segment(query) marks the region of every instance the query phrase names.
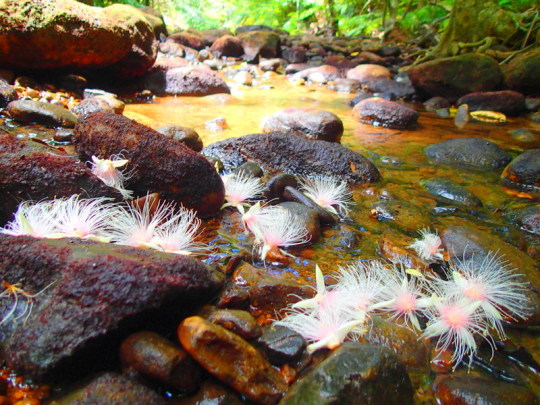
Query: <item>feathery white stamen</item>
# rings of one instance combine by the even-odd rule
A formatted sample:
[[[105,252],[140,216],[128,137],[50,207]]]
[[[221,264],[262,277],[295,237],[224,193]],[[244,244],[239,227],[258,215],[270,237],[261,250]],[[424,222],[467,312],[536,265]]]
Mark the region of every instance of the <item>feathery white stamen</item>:
[[[121,154],[113,155],[108,159],[100,159],[95,156],[91,156],[90,168],[93,174],[99,178],[108,186],[117,189],[122,195],[126,199],[132,198],[132,191],[128,190],[124,187],[124,182],[129,179],[131,173],[118,169],[130,163],[128,159],[123,159]]]
[[[443,250],[441,247],[442,243],[441,239],[437,233],[433,233],[427,228],[420,230],[421,238],[414,241],[409,247],[416,251],[417,253],[422,259],[427,260],[443,259]]]
[[[164,223],[157,226],[151,243],[159,248],[159,250],[170,253],[186,255],[206,250],[206,246],[195,241],[201,222],[196,216],[196,212],[182,208]]]
[[[8,223],[5,228],[0,228],[0,232],[8,235],[15,236],[27,235],[39,238],[43,238],[50,234],[54,233],[57,229],[54,223],[54,212],[56,208],[51,201],[42,201],[37,203],[29,202],[24,202],[19,205],[14,215],[14,220]]]
[[[237,207],[246,203],[247,200],[261,196],[264,189],[264,186],[259,179],[243,171],[238,173],[233,173],[221,176],[225,189],[225,198],[227,202],[222,207],[222,208],[230,206]]]
[[[350,208],[352,197],[347,182],[338,179],[333,177],[325,176],[316,176],[318,177],[306,178],[301,179],[301,188],[305,195],[307,196],[323,208],[337,215],[347,216]]]

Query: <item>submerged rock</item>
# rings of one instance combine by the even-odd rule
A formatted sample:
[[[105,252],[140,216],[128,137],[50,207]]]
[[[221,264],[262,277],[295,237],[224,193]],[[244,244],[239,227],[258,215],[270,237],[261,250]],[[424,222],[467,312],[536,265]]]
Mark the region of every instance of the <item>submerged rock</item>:
[[[427,97],[442,96],[453,102],[466,94],[479,91],[488,91],[496,89],[503,79],[501,69],[495,60],[483,54],[467,54],[446,58],[436,59],[431,61],[425,62],[407,69],[411,82],[418,92]]]
[[[287,386],[281,377],[254,347],[237,335],[217,325],[211,323],[199,317],[194,316],[186,319],[181,323],[178,329],[178,337],[183,347],[209,372],[222,381],[228,384],[252,401],[257,404],[268,405],[276,404],[286,390]]]
[[[502,112],[501,113],[513,116],[518,115],[526,110],[525,105],[525,97],[521,93],[504,89],[503,91],[477,92],[468,94],[462,97],[457,101],[457,105],[467,104],[470,111],[477,111],[481,110]]]
[[[414,403],[413,398],[414,391],[405,368],[396,355],[388,349],[376,346],[349,342],[332,352],[329,357],[293,385],[279,405],[330,404],[368,404],[405,405]]]
[[[66,197],[76,194],[81,194],[87,197],[112,197],[120,200],[123,196],[116,190],[107,186],[83,164],[60,150],[32,140],[20,139],[6,132],[0,132],[0,225],[12,219],[12,214],[20,202],[30,200],[37,201],[55,196],[60,197]]]
[[[10,114],[12,118],[24,124],[37,123],[45,126],[58,127],[74,127],[78,121],[77,116],[68,110],[60,106],[49,103],[30,100],[17,100],[10,102],[7,106],[7,110]]]
[[[114,95],[110,94],[105,94],[83,99],[80,103],[71,109],[71,112],[75,114],[79,118],[98,112],[113,112],[117,114],[122,114],[125,107],[125,103],[117,99]]]
[[[320,140],[324,140],[330,142],[339,142],[344,131],[343,124],[340,118],[331,112],[309,108],[289,108],[279,111],[268,117],[263,124],[263,132],[280,132],[303,136],[309,139]]]
[[[301,176],[328,175],[334,176],[353,183],[374,182],[380,180],[380,175],[376,167],[363,156],[338,144],[324,141],[313,141],[294,135],[279,133],[270,133],[266,134],[253,134],[238,138],[232,138],[212,144],[203,149],[203,154],[220,159],[228,170],[233,169],[248,161],[253,161],[260,165],[265,171],[274,172],[281,171]]]
[[[181,143],[168,138],[150,128],[122,116],[110,113],[97,113],[82,119],[76,127],[74,133],[75,148],[82,161],[89,161],[93,155],[103,158],[122,152],[125,159],[129,159],[129,168],[133,174],[126,183],[126,188],[132,190],[140,196],[155,192],[159,193],[163,198],[180,202],[185,206],[196,210],[202,216],[215,214],[224,202],[224,188],[221,179],[211,164],[201,155],[193,151]]]
[[[411,126],[417,122],[419,115],[416,111],[396,102],[385,100],[378,97],[374,97],[363,100],[354,106],[353,113],[354,117],[361,122],[376,126],[380,126],[397,129],[403,129]]]
[[[436,200],[445,204],[456,204],[460,206],[471,207],[481,207],[482,203],[480,199],[470,191],[449,179],[443,178],[432,178],[422,183],[422,186],[430,193],[434,196]]]
[[[500,170],[510,162],[511,158],[510,154],[505,151],[491,141],[479,138],[458,138],[430,145],[424,149],[424,153],[435,163],[444,164],[460,168],[476,170],[489,170],[496,171]]]
[[[504,184],[510,187],[520,189],[527,191],[531,191],[540,195],[540,149],[533,149],[524,152],[511,161],[505,168],[501,176]]]
[[[520,228],[522,230],[530,233],[536,235],[540,236],[540,204],[534,204],[516,211],[511,211],[508,215]]]
[[[171,314],[180,312],[205,302],[222,286],[223,278],[221,273],[190,257],[118,245],[85,241],[78,239],[37,239],[25,236],[15,237],[0,235],[0,278],[11,284],[21,283],[21,288],[33,293],[41,292],[33,298],[33,307],[26,318],[4,323],[0,330],[3,336],[1,346],[11,367],[33,377],[40,377],[53,372],[67,371],[74,374],[73,361],[80,370],[84,362],[75,362],[73,356],[91,356],[93,361],[85,363],[91,366],[100,360],[95,357],[95,346],[104,351],[107,345],[115,345],[117,337],[127,327],[132,328],[150,323],[163,324]],[[2,314],[6,313],[12,303],[2,300]],[[159,311],[165,305],[165,312]]]

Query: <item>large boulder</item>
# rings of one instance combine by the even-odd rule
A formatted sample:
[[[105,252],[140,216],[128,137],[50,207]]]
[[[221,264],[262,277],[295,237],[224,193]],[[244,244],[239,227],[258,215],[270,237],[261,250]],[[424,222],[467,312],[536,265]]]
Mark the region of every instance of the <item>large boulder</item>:
[[[85,164],[68,155],[60,150],[32,140],[18,138],[14,135],[4,132],[0,132],[0,225],[12,219],[12,214],[21,201],[30,200],[37,201],[55,196],[60,197],[66,197],[76,194],[82,194],[86,197],[110,197],[119,199],[123,198],[118,191],[106,185],[87,168]]]
[[[223,277],[220,272],[190,257],[118,245],[85,241],[80,239],[38,239],[26,236],[14,237],[0,234],[0,277],[9,284],[17,284],[27,292],[36,294],[31,298],[32,305],[25,317],[12,317],[2,324],[0,329],[2,350],[11,367],[30,376],[39,377],[68,368],[75,372],[69,365],[75,355],[84,358],[87,354],[93,360],[85,364],[105,363],[108,359],[96,357],[96,346],[104,353],[107,344],[116,347],[117,339],[134,328],[147,327],[153,322],[157,326],[171,321],[173,328],[179,313],[207,301],[222,285]],[[0,310],[4,317],[14,303],[9,298],[1,302]],[[77,368],[83,368],[82,363],[74,362]],[[176,312],[175,321],[168,316]],[[24,303],[25,297],[21,295],[19,299]]]
[[[334,142],[320,141],[314,141],[295,135],[275,132],[263,134],[253,134],[238,138],[232,138],[215,143],[203,149],[203,154],[218,158],[223,162],[226,169],[233,169],[248,161],[254,161],[265,170],[271,172],[284,172],[301,176],[326,175],[335,176],[352,183],[376,182],[381,178],[377,169],[371,162],[361,155]]]
[[[238,36],[241,40],[246,60],[250,61],[254,61],[261,57],[264,58],[274,58],[279,56],[280,48],[280,38],[278,34],[272,31],[250,31],[238,34]]]
[[[525,97],[521,93],[509,90],[501,90],[503,91],[480,92],[476,92],[468,94],[462,97],[457,102],[457,106],[467,104],[469,108],[469,111],[481,111],[479,110],[495,111],[514,116],[518,115],[526,110],[525,101]]]
[[[458,56],[438,59],[420,64],[409,68],[407,72],[412,83],[419,93],[427,98],[437,96],[445,97],[453,101],[466,94],[473,92],[495,90],[500,84],[503,78],[501,70],[496,61],[487,56],[479,54],[468,54]]]
[[[522,92],[531,95],[540,95],[540,49],[538,47],[530,51],[519,55],[512,59],[507,65],[504,70],[506,83],[510,89]]]
[[[132,7],[117,5],[105,8],[90,7],[74,0],[1,0],[0,5],[0,65],[6,67],[36,69],[77,68],[103,68],[118,63],[116,71],[121,74],[133,75],[140,74],[140,70],[151,66],[155,58],[157,49],[151,26],[145,18],[143,13]]]
[[[171,34],[168,38],[168,40],[188,47],[193,49],[200,50],[205,47],[205,43],[203,38],[199,35],[195,33],[187,31],[182,31],[184,32],[179,32]]]
[[[225,35],[216,39],[212,44],[211,49],[212,53],[217,57],[238,57],[242,56],[244,52],[241,40],[237,37],[229,35]]]
[[[154,130],[120,115],[112,113],[96,113],[81,119],[74,131],[75,148],[82,161],[89,161],[93,155],[103,159],[122,152],[125,159],[129,159],[129,167],[132,171],[132,175],[126,183],[126,187],[141,196],[157,191],[163,198],[180,202],[186,207],[197,210],[200,215],[212,215],[219,210],[224,200],[224,189],[222,181],[212,165],[202,156],[181,143],[166,137]]]

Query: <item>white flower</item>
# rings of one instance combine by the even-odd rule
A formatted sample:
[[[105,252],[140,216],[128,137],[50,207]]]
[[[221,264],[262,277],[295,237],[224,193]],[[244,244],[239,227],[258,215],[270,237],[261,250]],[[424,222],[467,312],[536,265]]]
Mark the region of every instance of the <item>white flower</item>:
[[[196,212],[182,208],[169,218],[165,223],[158,225],[154,233],[151,243],[156,246],[160,250],[164,252],[186,255],[205,250],[206,246],[201,243],[195,242],[201,222],[196,216]]]
[[[92,162],[89,162],[92,173],[102,180],[107,186],[117,189],[122,195],[126,199],[132,198],[132,191],[125,189],[124,182],[129,179],[130,174],[124,170],[120,170],[118,169],[128,164],[130,160],[122,159],[121,153],[118,155],[113,155],[108,159],[100,159],[95,156],[91,156]]]
[[[56,208],[51,201],[42,201],[37,203],[29,202],[24,202],[19,205],[14,215],[14,220],[8,223],[5,228],[0,228],[0,232],[6,234],[13,236],[27,235],[39,238],[43,238],[57,231],[54,221],[54,212]]]
[[[441,239],[437,233],[433,233],[427,228],[419,231],[422,237],[423,238],[415,240],[409,247],[416,251],[417,253],[422,259],[427,260],[443,259],[443,251],[441,247],[442,243]]]
[[[248,200],[261,196],[264,189],[264,186],[259,179],[248,174],[243,171],[239,173],[233,173],[221,176],[225,189],[225,198],[227,202],[221,208],[232,206],[240,209],[241,213],[244,211],[240,208]]]
[[[347,182],[338,179],[333,177],[323,176],[318,176],[316,177],[300,179],[302,183],[301,188],[306,196],[307,196],[323,208],[337,215],[346,216],[348,215],[350,202],[352,198]]]

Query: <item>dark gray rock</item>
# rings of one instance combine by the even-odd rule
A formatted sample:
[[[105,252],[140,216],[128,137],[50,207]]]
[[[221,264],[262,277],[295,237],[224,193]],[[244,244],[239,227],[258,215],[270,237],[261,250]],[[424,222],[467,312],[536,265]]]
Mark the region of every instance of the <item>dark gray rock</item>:
[[[345,404],[363,404],[372,405],[381,404],[412,405],[414,392],[411,382],[404,366],[396,355],[388,349],[380,347],[357,343],[345,343],[307,375],[299,379],[289,390],[287,394],[280,403],[280,405]]]
[[[187,67],[181,67],[169,69],[165,71],[157,70],[153,71],[146,75],[144,79],[145,87],[157,95],[172,95],[195,96],[202,96],[220,93],[230,93],[230,89],[224,81],[208,67],[204,68],[197,66],[191,66]]]
[[[265,171],[274,172],[280,171],[302,176],[325,175],[335,176],[353,183],[374,182],[380,180],[380,175],[376,167],[363,156],[338,144],[324,141],[313,141],[294,135],[278,133],[269,133],[267,134],[253,134],[238,138],[232,138],[212,144],[203,149],[203,154],[220,159],[228,170],[235,168],[249,160],[258,163]]]
[[[478,207],[482,206],[481,200],[470,191],[449,179],[443,178],[433,178],[422,183],[422,186],[430,193],[434,196],[437,201],[447,204],[455,204],[467,207]]]
[[[423,103],[424,106],[427,111],[433,112],[440,109],[445,108],[449,108],[451,105],[449,101],[443,97],[437,96],[436,96],[429,99]]]
[[[365,89],[373,93],[380,94],[384,98],[388,100],[399,100],[397,99],[410,100],[417,94],[414,88],[411,84],[399,82],[390,79],[380,78],[381,79],[371,80],[367,81],[364,85]]]
[[[198,133],[194,129],[186,127],[175,125],[170,125],[157,129],[157,133],[158,132],[169,138],[182,143],[194,151],[199,152],[203,149],[203,142]]]
[[[229,309],[225,310],[213,310],[207,318],[207,320],[217,325],[219,325],[247,340],[255,339],[261,336],[262,330],[254,317],[249,312],[242,310]]]
[[[278,204],[288,210],[301,222],[303,226],[307,231],[307,237],[310,244],[316,243],[320,239],[321,233],[320,224],[318,216],[317,211],[297,202],[288,201]]]
[[[3,108],[7,106],[10,102],[18,99],[18,96],[16,90],[4,80],[0,79],[0,108]]]
[[[33,307],[27,318],[2,324],[0,331],[2,335],[1,347],[12,368],[33,377],[41,377],[49,373],[65,371],[62,367],[69,368],[70,361],[78,365],[76,369],[82,371],[82,364],[95,365],[99,360],[95,355],[96,346],[103,352],[107,346],[116,346],[118,337],[126,333],[126,329],[152,325],[162,325],[171,321],[170,315],[176,313],[172,322],[176,322],[180,312],[206,302],[223,285],[223,274],[191,257],[162,253],[148,249],[139,249],[118,245],[85,241],[78,239],[37,239],[25,236],[15,237],[0,235],[0,278],[11,284],[22,283],[21,288],[33,293],[42,292],[33,299]],[[1,303],[0,311],[4,315],[12,304],[6,300]],[[90,357],[91,361],[78,363],[73,356]]]
[[[282,48],[282,55],[284,59],[288,62],[292,64],[303,63],[307,61],[306,50],[303,46],[294,46]]]
[[[280,48],[280,38],[278,34],[272,31],[252,31],[237,33],[237,36],[241,39],[246,61],[255,61],[259,58],[275,58],[279,56]]]
[[[363,100],[354,106],[353,110],[353,114],[355,118],[364,123],[370,124],[374,126],[380,126],[397,129],[404,129],[412,126],[417,122],[419,115],[416,111],[397,102],[385,100],[379,97],[374,97]]]
[[[516,211],[511,211],[508,215],[514,223],[515,222],[519,226],[521,230],[540,236],[540,207],[539,203],[534,205],[531,205]]]
[[[303,136],[309,139],[326,141],[339,143],[344,130],[343,123],[340,118],[331,112],[309,108],[289,108],[279,111],[266,118],[263,124],[263,132],[280,132]]]
[[[501,91],[479,92],[470,93],[462,97],[457,101],[457,105],[467,104],[470,111],[478,111],[480,110],[500,112],[512,116],[518,115],[526,110],[525,103],[525,97],[521,93],[509,90],[505,90]]]
[[[481,138],[461,138],[450,140],[427,146],[423,151],[433,162],[453,166],[460,168],[476,170],[491,170],[496,171],[500,170],[510,162],[511,156],[505,151],[492,142]]]
[[[37,123],[45,126],[60,127],[74,127],[77,122],[77,116],[66,109],[60,106],[48,103],[29,100],[16,100],[11,102],[7,106],[7,110],[13,119],[24,124]]]
[[[511,161],[504,170],[501,176],[505,184],[513,188],[522,189],[540,194],[540,149],[533,149],[524,152]]]
[[[306,341],[302,336],[288,328],[280,325],[272,325],[265,330],[261,337],[257,341],[258,345],[262,347],[271,363],[278,366],[298,360],[302,354],[307,345]]]

